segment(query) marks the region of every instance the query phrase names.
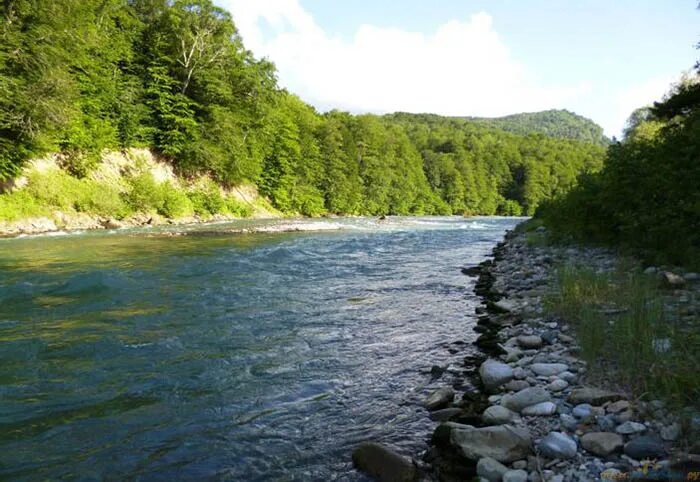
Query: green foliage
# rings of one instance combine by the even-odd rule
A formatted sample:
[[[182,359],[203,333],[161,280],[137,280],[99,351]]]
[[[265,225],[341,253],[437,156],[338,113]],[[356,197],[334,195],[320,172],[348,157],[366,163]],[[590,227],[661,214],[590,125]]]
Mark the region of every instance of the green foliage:
[[[566,195],[544,205],[538,215],[548,223],[559,237],[579,239],[621,246],[634,251],[654,263],[700,264],[700,162],[700,96],[690,94],[700,90],[698,82],[682,85],[667,96],[667,100],[641,114],[636,110],[628,125],[627,138],[608,149],[605,167],[600,173],[584,177],[576,188]]]
[[[17,0],[0,4],[0,16],[6,20],[0,29],[0,181],[17,175],[24,161],[37,154],[61,151],[65,169],[78,178],[87,177],[104,150],[141,146],[153,148],[172,162],[178,172],[190,176],[206,174],[222,186],[254,181],[279,211],[314,216],[325,214],[532,214],[539,204],[574,187],[578,173],[599,170],[603,153],[600,127],[565,111],[526,114],[493,121],[457,119],[423,115],[355,116],[337,111],[321,115],[298,98],[277,87],[275,67],[266,60],[256,60],[244,46],[229,13],[207,0]],[[177,189],[156,185],[152,179],[135,178],[125,198],[127,209],[153,211],[166,215],[186,215],[193,210],[203,216],[240,209],[229,207],[217,188],[196,189],[185,198]],[[94,206],[92,196],[78,207],[106,212],[110,205],[120,209],[114,192]],[[73,197],[39,201],[75,205]]]
[[[41,203],[26,191],[21,190],[16,192],[0,194],[0,221],[12,221],[35,217],[45,216],[49,214],[49,209],[46,205]]]
[[[172,219],[193,215],[194,209],[192,202],[184,191],[174,186],[170,182],[166,182],[160,185],[160,190],[162,197],[162,205],[158,212],[164,216]]]
[[[639,394],[667,397],[671,400],[683,404],[696,403],[700,394],[700,378],[697,373],[699,339],[664,319],[663,298],[656,288],[657,280],[636,270],[632,270],[621,267],[616,272],[603,274],[585,268],[567,265],[559,269],[558,289],[546,299],[547,310],[554,315],[561,316],[572,323],[580,341],[584,358],[595,368],[608,371],[612,369],[616,371],[616,377]],[[654,350],[654,344],[666,339],[670,341],[671,350],[667,352]]]
[[[469,117],[468,119],[478,124],[522,135],[527,135],[533,133],[540,133],[552,138],[569,139],[606,146],[611,142],[604,136],[602,128],[589,119],[565,110],[549,110],[535,113],[522,113],[496,118],[487,118]]]
[[[210,181],[201,183],[201,185],[191,190],[187,194],[192,204],[194,211],[197,215],[205,217],[226,212],[227,204],[226,200],[221,193],[219,186]]]

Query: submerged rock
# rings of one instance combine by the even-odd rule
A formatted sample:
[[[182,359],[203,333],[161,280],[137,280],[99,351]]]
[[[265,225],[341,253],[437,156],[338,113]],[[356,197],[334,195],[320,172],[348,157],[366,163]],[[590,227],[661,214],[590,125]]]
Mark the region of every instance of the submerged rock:
[[[353,451],[352,458],[355,467],[382,482],[413,482],[419,480],[419,473],[417,469],[411,461],[399,455],[392,450],[380,444],[369,442],[361,445]]]
[[[454,400],[454,392],[452,388],[448,387],[444,387],[435,391],[430,395],[428,397],[424,403],[425,408],[431,411],[446,407],[450,403]]]
[[[530,454],[532,445],[529,433],[524,429],[506,425],[478,428],[464,426],[464,428],[451,428],[451,445],[459,450],[462,455],[468,459],[475,460],[486,457],[492,458],[502,463],[508,463],[525,458]]]

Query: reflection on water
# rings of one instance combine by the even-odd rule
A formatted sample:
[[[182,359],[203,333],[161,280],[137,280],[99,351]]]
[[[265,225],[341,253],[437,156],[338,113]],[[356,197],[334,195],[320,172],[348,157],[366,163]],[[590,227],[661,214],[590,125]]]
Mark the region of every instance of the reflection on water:
[[[75,479],[218,480],[363,480],[351,467],[348,454],[354,445],[369,438],[389,443],[409,456],[423,449],[431,426],[419,403],[436,381],[431,381],[429,367],[452,360],[457,368],[460,355],[450,355],[456,341],[471,341],[472,280],[460,274],[459,267],[480,262],[516,219],[494,218],[392,218],[383,224],[371,219],[343,219],[324,221],[251,221],[207,226],[0,240],[0,477],[15,480]],[[262,228],[265,233],[240,233]],[[299,232],[277,233],[290,228]]]

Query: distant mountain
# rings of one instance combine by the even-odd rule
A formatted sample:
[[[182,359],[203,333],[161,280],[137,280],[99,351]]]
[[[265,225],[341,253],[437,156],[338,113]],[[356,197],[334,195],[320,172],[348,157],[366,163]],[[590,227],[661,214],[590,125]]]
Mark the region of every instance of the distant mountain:
[[[540,133],[553,138],[573,139],[600,145],[607,145],[611,142],[603,133],[603,128],[591,120],[566,110],[548,110],[534,113],[522,113],[493,118],[477,117],[462,117],[468,120],[482,125],[522,135],[534,133]]]

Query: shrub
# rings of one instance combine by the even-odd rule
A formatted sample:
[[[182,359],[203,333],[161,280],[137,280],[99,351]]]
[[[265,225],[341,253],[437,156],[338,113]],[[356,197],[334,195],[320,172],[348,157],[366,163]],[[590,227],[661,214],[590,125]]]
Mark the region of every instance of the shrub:
[[[171,218],[176,218],[191,215],[194,211],[193,204],[184,191],[178,189],[169,182],[165,182],[160,186],[162,198],[162,205],[158,212],[162,215]]]
[[[241,202],[234,197],[230,196],[225,199],[226,205],[226,210],[232,215],[243,218],[249,217],[252,215],[253,211],[252,207],[247,204]]]
[[[46,208],[38,203],[34,197],[30,193],[25,190],[21,190],[12,193],[8,193],[0,195],[0,220],[5,221],[13,221],[19,219],[43,216],[49,214]]]
[[[129,190],[125,197],[128,204],[134,211],[141,212],[162,211],[164,207],[163,191],[150,172],[146,172],[132,177],[128,180],[129,186]]]
[[[193,206],[195,213],[201,216],[206,216],[226,212],[226,201],[222,195],[218,186],[212,181],[205,181],[200,186],[188,192],[188,196]]]

